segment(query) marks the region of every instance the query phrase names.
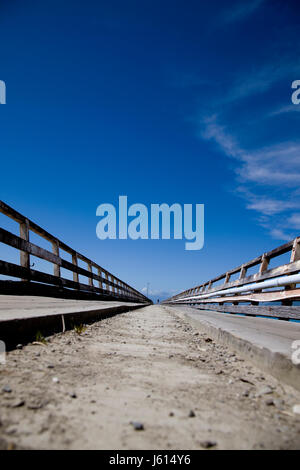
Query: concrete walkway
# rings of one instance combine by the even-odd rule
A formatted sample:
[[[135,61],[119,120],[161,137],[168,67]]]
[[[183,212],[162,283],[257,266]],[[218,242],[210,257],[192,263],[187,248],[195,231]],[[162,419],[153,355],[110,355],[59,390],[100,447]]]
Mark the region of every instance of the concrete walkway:
[[[150,306],[99,321],[90,325],[80,335],[74,330],[52,336],[45,344],[31,344],[8,353],[5,365],[0,365],[0,448],[51,449],[227,449],[300,449],[300,415],[293,412],[293,406],[300,403],[300,393],[259,370],[226,347],[219,344],[197,327],[192,326],[189,319],[180,317],[174,309],[157,306]]]
[[[20,296],[0,295],[0,340],[5,341],[7,349],[11,349],[21,342],[23,344],[34,339],[39,331],[44,336],[69,329],[74,327],[74,325],[98,320],[106,316],[121,313],[138,308],[142,308],[143,304],[114,301],[100,301],[78,300],[61,299],[33,296]]]
[[[47,297],[29,296],[22,296],[0,295],[0,322],[5,321],[27,319],[52,315],[64,315],[96,311],[102,312],[113,307],[127,306],[128,308],[142,305],[136,303],[112,301],[100,301],[80,300],[60,299]]]
[[[177,312],[182,314],[202,330],[208,333],[222,344],[231,347],[264,370],[272,374],[279,379],[284,381],[300,390],[300,367],[292,363],[292,354],[295,350],[291,347],[294,341],[300,340],[300,323],[290,322],[280,320],[241,316],[234,314],[225,314],[218,312],[204,310],[188,307],[177,307],[167,307],[174,308]]]

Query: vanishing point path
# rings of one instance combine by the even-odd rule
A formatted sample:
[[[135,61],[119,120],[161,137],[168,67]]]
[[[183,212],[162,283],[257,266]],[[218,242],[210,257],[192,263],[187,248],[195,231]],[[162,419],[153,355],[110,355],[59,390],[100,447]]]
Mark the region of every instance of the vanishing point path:
[[[300,393],[262,372],[224,346],[216,343],[198,328],[194,326],[174,307],[150,306],[112,317],[90,325],[83,331],[69,331],[47,338],[47,344],[33,343],[8,353],[6,367],[0,367],[0,448],[69,449],[295,449],[300,447],[300,416],[291,412],[293,405],[300,402]]]

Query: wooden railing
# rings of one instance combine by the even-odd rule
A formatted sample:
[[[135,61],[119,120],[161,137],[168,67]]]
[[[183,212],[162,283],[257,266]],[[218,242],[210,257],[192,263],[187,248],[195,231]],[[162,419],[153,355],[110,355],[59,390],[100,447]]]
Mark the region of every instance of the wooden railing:
[[[0,281],[0,293],[36,292],[42,295],[50,294],[80,298],[96,298],[110,300],[122,300],[135,302],[150,303],[148,298],[88,258],[76,251],[0,200],[0,212],[18,223],[20,228],[20,237],[0,227],[0,242],[20,251],[20,264],[14,264],[0,259],[0,274],[11,277],[21,279],[21,281]],[[53,274],[49,274],[31,268],[30,261],[30,256],[34,256],[53,264]],[[30,231],[35,233],[52,244],[52,251],[47,250],[35,244],[30,242]],[[63,278],[60,273],[63,268],[73,273],[73,280]],[[72,256],[72,262],[67,261],[60,256],[60,249]],[[79,282],[79,274],[89,279],[87,284]],[[78,259],[85,263],[87,269],[78,266]]]
[[[300,237],[297,238],[285,244],[215,278],[202,284],[180,293],[162,302],[168,304],[184,304],[197,306],[198,308],[232,313],[241,313],[249,315],[255,315],[269,316],[287,319],[300,319],[300,306],[294,305],[296,301],[300,301],[300,289],[294,281],[284,287],[278,288],[277,286],[264,288],[263,282],[269,280],[280,280],[282,276],[300,274]],[[290,253],[290,258],[289,263],[285,264],[269,269],[269,264],[271,260],[286,253]],[[245,286],[244,292],[234,293],[225,291],[236,288]],[[247,276],[247,270],[257,266],[257,273]],[[230,282],[231,276],[238,274],[238,279]],[[262,289],[259,289],[257,284],[253,290],[254,283],[262,283]],[[215,287],[214,284],[224,279],[224,282]],[[249,283],[249,290],[246,289]]]

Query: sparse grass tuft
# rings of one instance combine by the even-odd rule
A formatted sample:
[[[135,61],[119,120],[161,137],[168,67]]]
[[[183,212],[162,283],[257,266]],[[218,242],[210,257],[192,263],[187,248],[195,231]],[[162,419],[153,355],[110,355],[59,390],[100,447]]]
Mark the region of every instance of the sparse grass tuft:
[[[47,342],[45,338],[41,332],[39,331],[37,331],[35,339],[35,341],[40,343],[47,344]]]
[[[82,324],[78,325],[75,325],[74,327],[74,331],[79,335],[83,333],[84,331],[85,333],[86,327]]]

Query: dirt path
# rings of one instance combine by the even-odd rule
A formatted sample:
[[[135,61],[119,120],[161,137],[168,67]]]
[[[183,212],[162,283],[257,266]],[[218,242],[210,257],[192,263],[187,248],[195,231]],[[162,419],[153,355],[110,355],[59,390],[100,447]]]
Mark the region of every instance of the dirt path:
[[[236,356],[229,350],[216,344],[166,307],[151,306],[101,321],[90,326],[80,335],[73,331],[51,337],[46,345],[30,345],[8,354],[6,366],[0,364],[0,440],[2,448],[92,449],[199,449],[211,446],[216,449],[245,449],[260,448],[291,449],[300,448],[300,416],[292,413],[293,404],[300,404],[300,394],[287,387],[283,387],[274,379],[262,373]],[[143,424],[144,430],[135,430],[132,421]]]

